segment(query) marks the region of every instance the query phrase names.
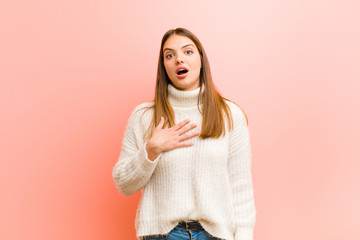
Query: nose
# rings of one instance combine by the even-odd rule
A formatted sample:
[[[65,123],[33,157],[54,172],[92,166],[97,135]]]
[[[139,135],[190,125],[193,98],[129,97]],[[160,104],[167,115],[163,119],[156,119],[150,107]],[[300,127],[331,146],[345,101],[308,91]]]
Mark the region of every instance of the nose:
[[[177,55],[176,62],[179,63],[183,63],[183,61],[182,56],[179,55],[181,54]]]

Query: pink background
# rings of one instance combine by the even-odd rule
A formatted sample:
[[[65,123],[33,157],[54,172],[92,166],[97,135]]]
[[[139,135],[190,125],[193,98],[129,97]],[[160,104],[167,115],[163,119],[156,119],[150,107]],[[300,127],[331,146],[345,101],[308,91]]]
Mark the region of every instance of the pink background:
[[[123,133],[129,115],[136,104],[153,99],[157,61],[161,37],[168,29],[181,26],[193,31],[201,40],[208,54],[215,83],[222,94],[238,103],[248,115],[253,153],[253,174],[257,219],[255,230],[255,240],[360,239],[359,220],[360,123],[360,30],[359,0],[237,1],[117,1],[111,0],[17,1],[1,1],[0,8],[0,115],[0,150],[1,154],[0,177],[0,240],[16,240],[135,239],[134,220],[140,193],[126,198],[117,192],[111,174],[120,152]]]

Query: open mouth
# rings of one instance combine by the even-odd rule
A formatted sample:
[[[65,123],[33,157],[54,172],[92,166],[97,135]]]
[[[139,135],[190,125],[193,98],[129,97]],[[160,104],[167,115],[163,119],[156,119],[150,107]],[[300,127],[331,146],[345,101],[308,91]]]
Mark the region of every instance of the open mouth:
[[[180,69],[179,69],[176,74],[179,76],[185,76],[188,72],[188,70],[184,68]]]

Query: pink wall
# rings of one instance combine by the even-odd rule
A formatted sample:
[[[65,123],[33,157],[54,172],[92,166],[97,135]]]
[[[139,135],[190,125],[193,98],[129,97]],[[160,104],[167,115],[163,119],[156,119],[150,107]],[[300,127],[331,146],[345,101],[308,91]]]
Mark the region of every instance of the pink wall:
[[[124,128],[130,113],[134,106],[153,97],[157,60],[161,37],[166,30],[180,26],[190,29],[200,38],[208,54],[215,82],[223,95],[237,102],[247,113],[252,140],[254,188],[257,211],[255,239],[280,240],[326,239],[331,240],[345,239],[350,240],[360,239],[359,221],[360,119],[360,66],[359,1],[310,0],[300,1],[204,1],[44,1],[3,1],[0,5],[0,105],[1,109],[0,146],[1,153],[0,178],[0,240],[20,240],[135,239],[134,218],[140,194],[126,198],[118,193],[112,180],[111,171],[119,155]]]

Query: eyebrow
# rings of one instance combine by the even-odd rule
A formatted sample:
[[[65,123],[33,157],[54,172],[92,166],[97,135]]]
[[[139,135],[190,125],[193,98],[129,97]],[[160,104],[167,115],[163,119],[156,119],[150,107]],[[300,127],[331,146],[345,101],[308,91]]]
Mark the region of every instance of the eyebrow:
[[[195,46],[192,44],[188,44],[186,45],[185,45],[181,48],[184,48],[188,46]],[[175,50],[170,48],[165,48],[163,51],[165,52],[167,50]]]

